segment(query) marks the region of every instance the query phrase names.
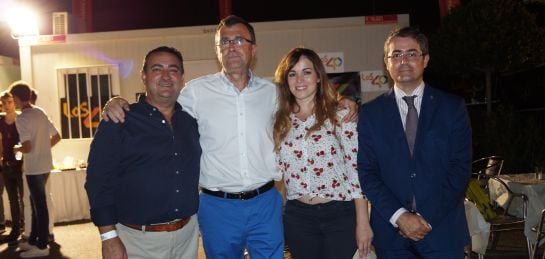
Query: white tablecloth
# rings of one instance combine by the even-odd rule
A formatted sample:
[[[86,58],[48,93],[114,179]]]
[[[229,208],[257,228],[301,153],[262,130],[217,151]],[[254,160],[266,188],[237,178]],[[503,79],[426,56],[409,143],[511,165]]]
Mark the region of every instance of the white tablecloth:
[[[81,170],[59,171],[53,171],[50,175],[49,181],[51,181],[51,192],[53,199],[54,218],[54,222],[62,222],[86,219],[90,219],[90,208],[86,192],[84,186],[86,175],[86,169]],[[10,219],[11,218],[7,194],[4,190],[3,201],[6,219]]]
[[[476,253],[484,255],[487,249],[490,232],[490,225],[482,216],[474,203],[469,201],[464,201],[466,217],[467,219],[469,232],[472,240],[472,251]]]
[[[542,211],[545,207],[545,180],[536,179],[534,172],[528,174],[512,174],[500,175],[500,177],[514,193],[520,193],[525,194],[528,198],[527,220],[525,226],[525,234],[531,241],[535,241],[537,234],[530,229],[537,225]],[[508,197],[508,193],[505,188],[501,184],[494,180],[490,180],[489,183],[491,198],[497,202],[501,206],[505,208]],[[518,198],[513,200],[509,214],[521,217],[523,216],[522,209],[522,203]]]

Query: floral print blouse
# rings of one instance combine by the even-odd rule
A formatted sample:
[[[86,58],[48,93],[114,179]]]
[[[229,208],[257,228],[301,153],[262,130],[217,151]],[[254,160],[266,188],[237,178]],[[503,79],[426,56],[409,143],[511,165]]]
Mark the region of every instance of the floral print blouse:
[[[356,123],[352,122],[338,124],[336,130],[336,136],[332,133],[333,127],[328,119],[320,130],[312,132],[307,138],[308,129],[315,124],[315,118],[313,114],[304,121],[299,119],[292,113],[290,116],[292,123],[290,131],[281,145],[276,157],[277,162],[282,172],[287,191],[287,200],[297,199],[305,195],[340,201],[349,201],[355,198],[362,198],[363,196],[358,177],[357,168],[357,151],[358,145],[357,140]],[[340,123],[347,111],[343,109],[336,114]]]

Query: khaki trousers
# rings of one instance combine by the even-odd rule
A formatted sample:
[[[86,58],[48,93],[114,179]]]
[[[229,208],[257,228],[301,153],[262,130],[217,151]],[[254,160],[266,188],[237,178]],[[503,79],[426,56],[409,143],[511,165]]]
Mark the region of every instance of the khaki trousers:
[[[125,246],[129,259],[149,259],[153,258],[162,259],[197,259],[198,237],[199,230],[196,215],[193,215],[188,223],[182,228],[178,230],[170,232],[145,232],[127,227],[121,224],[115,224],[120,238]]]

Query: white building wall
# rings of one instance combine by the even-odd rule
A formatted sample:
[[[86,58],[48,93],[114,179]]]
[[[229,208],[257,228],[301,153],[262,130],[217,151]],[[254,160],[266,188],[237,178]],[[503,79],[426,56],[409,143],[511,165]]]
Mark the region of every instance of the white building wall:
[[[13,58],[2,56],[0,56],[0,91],[3,91],[7,89],[11,83],[15,81],[20,80],[21,76],[20,71],[20,67],[18,61],[13,59]]]
[[[38,91],[39,95],[37,104],[46,110],[60,131],[60,103],[58,89],[57,69],[108,64],[117,64],[120,72],[120,95],[131,101],[135,101],[135,93],[144,91],[140,80],[139,73],[143,56],[151,49],[161,45],[166,45],[178,48],[183,53],[186,72],[186,81],[201,75],[219,71],[214,50],[214,34],[216,25],[205,26],[94,33],[68,35],[64,43],[41,43],[21,48],[22,79],[31,83]],[[382,46],[388,32],[397,25],[405,26],[409,24],[408,15],[398,15],[398,24],[364,25],[365,17],[358,17],[289,21],[253,23],[256,33],[258,49],[254,71],[258,76],[272,78],[277,65],[284,54],[294,47],[303,46],[311,48],[318,52],[344,52],[344,72],[383,69]],[[62,161],[68,154],[76,159],[87,159],[91,138],[81,140],[62,140],[53,150],[55,161]]]

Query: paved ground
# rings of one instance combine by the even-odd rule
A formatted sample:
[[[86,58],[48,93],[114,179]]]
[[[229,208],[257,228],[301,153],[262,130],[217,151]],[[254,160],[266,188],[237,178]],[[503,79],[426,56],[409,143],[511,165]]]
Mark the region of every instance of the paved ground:
[[[81,221],[68,224],[56,225],[54,229],[55,241],[51,246],[51,255],[43,258],[54,259],[90,259],[101,258],[100,243],[98,232],[92,223],[88,221]],[[526,244],[522,231],[513,231],[500,234],[497,249],[487,251],[484,259],[520,259],[527,259]],[[4,259],[19,258],[18,253],[13,249],[8,247],[7,244],[0,244],[0,259]],[[199,259],[205,259],[202,247],[199,247]],[[477,258],[477,254],[473,254],[471,258]]]

